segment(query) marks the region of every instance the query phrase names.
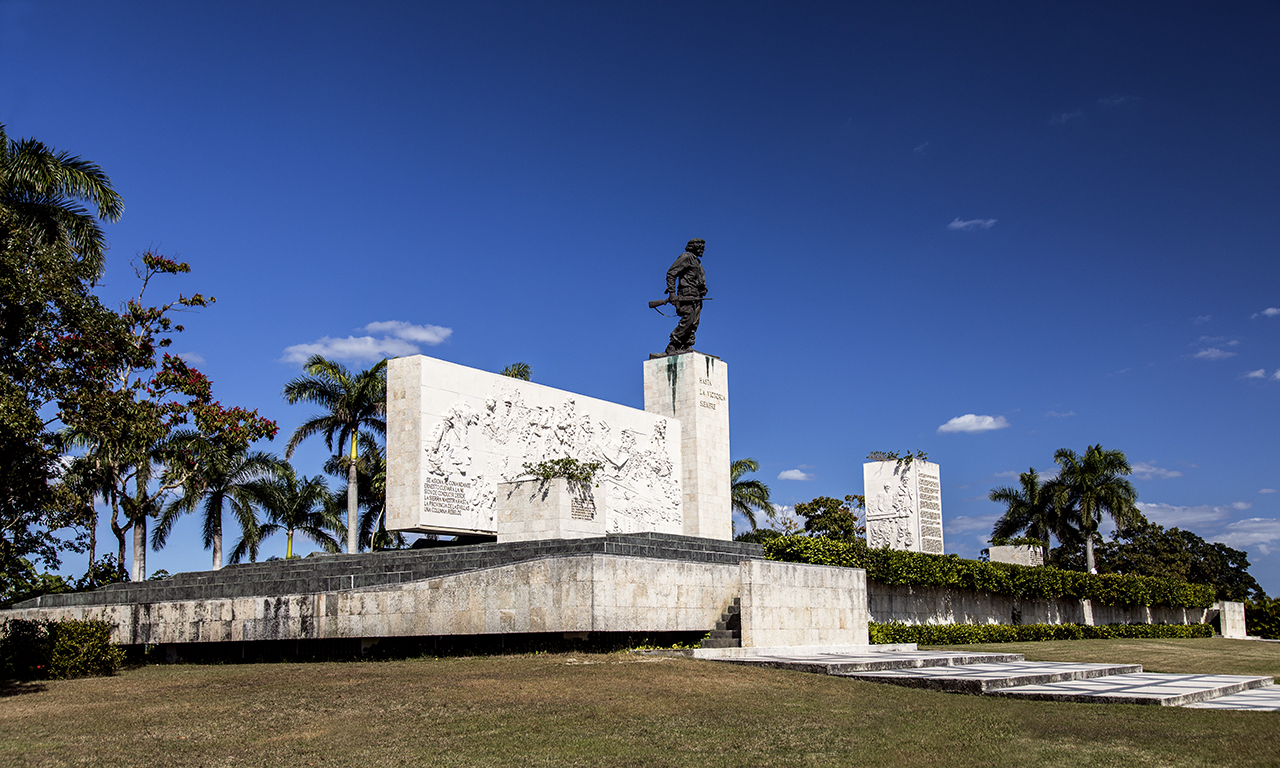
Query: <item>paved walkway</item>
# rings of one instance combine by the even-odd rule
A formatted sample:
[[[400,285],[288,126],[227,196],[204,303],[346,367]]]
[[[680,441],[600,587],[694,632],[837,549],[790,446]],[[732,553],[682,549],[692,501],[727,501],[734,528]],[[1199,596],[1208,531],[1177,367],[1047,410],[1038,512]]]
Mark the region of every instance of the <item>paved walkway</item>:
[[[1143,672],[1140,665],[1079,664],[1028,661],[1020,654],[1000,654],[906,650],[878,651],[873,647],[824,651],[817,649],[763,649],[759,654],[743,648],[736,656],[717,659],[726,662],[787,669],[847,677],[858,680],[954,692],[1056,701],[1145,704],[1264,711],[1280,711],[1280,689],[1270,676],[1167,674]]]

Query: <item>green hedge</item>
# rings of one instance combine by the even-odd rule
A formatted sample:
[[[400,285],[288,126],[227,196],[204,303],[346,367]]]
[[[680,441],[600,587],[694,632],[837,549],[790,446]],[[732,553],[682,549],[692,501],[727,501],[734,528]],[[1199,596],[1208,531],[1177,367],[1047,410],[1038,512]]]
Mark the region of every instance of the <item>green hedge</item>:
[[[1213,587],[1159,578],[1110,574],[1096,575],[1044,566],[1034,567],[963,559],[955,555],[937,555],[886,549],[869,549],[861,539],[853,542],[820,537],[784,536],[768,540],[763,544],[767,558],[781,561],[866,569],[869,580],[888,585],[934,586],[967,589],[1029,599],[1064,598],[1089,599],[1103,605],[1132,605],[1207,608],[1215,602]]]
[[[59,621],[12,619],[0,624],[0,679],[62,679],[87,676],[108,676],[117,672],[125,658],[124,650],[110,642],[111,625],[104,621],[90,620],[86,621],[74,620]]]
[[[948,645],[1059,640],[1139,638],[1196,638],[1213,636],[1213,627],[1208,624],[1174,625],[1170,624],[1117,624],[1098,626],[1070,624],[1043,624],[1021,625],[984,624],[908,625],[897,622],[873,623],[869,625],[870,642],[874,644],[905,643],[916,643],[920,645]]]
[[[1246,633],[1268,639],[1280,639],[1280,598],[1263,598],[1256,600],[1245,601],[1246,627]]]

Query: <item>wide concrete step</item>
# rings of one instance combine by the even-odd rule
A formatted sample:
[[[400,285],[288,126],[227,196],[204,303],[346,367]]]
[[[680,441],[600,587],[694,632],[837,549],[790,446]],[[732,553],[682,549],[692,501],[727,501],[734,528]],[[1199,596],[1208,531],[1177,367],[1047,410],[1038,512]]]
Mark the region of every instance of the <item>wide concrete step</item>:
[[[1227,709],[1262,711],[1280,711],[1280,685],[1270,685],[1243,691],[1208,700],[1195,702],[1185,705],[1188,708]]]
[[[788,655],[755,654],[719,660],[742,664],[823,674],[846,676],[857,673],[904,669],[939,667],[991,663],[1006,663],[1024,660],[1023,654],[917,651],[905,651],[886,653],[870,651],[866,653],[819,653],[804,655]]]
[[[1142,672],[1141,665],[1068,664],[1020,661],[984,663],[842,673],[843,676],[867,681],[926,689],[973,694],[1018,686],[1038,685]]]
[[[1144,672],[1042,684],[1026,685],[989,691],[988,695],[1015,697],[1046,701],[1062,701],[1086,703],[1120,703],[1180,706],[1273,685],[1271,676],[1260,677],[1225,675],[1170,674]]]

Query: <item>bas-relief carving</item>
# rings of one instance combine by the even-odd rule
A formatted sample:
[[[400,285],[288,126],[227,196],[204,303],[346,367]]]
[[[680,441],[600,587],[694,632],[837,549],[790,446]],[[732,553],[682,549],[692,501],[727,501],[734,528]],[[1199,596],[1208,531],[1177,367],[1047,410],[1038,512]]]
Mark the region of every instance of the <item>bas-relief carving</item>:
[[[464,397],[454,402],[434,428],[425,444],[424,512],[454,515],[470,512],[476,529],[496,530],[494,506],[496,484],[527,477],[522,465],[566,457],[602,464],[594,483],[606,487],[609,504],[606,514],[606,529],[612,532],[663,530],[678,532],[681,527],[680,490],[663,420],[656,421],[648,434],[633,428],[616,429],[578,407],[575,397],[565,396],[555,405],[528,405],[514,386],[495,391],[478,410]],[[588,514],[584,503],[581,514],[595,516],[594,500]]]
[[[888,547],[901,550],[917,551],[915,534],[917,526],[915,485],[910,466],[894,466],[889,476],[882,471],[878,473],[877,484],[874,490],[868,489],[866,522],[868,545],[873,548]]]
[[[874,462],[864,465],[867,540],[870,548],[887,547],[902,550],[941,554],[943,546],[939,475],[937,465],[929,462],[902,464],[895,462]]]

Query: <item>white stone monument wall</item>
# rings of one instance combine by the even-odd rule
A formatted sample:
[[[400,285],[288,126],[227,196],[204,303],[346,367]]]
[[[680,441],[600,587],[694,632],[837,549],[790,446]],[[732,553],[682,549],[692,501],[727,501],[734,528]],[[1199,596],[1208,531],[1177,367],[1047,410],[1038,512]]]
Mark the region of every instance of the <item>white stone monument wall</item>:
[[[733,539],[731,500],[727,364],[717,358],[696,351],[644,361],[645,411],[678,419],[682,426],[681,452],[684,461],[682,471],[684,535],[727,540]]]
[[[495,503],[498,484],[529,478],[522,465],[563,458],[602,464],[595,480],[609,501],[603,522],[605,531],[682,533],[681,428],[679,420],[596,399],[419,355],[388,361],[387,529],[401,531],[497,534]]]
[[[909,462],[879,461],[864,463],[864,490],[866,506],[867,544],[873,548],[886,547],[908,551],[943,554],[943,544],[939,466],[931,462],[915,460]]]

